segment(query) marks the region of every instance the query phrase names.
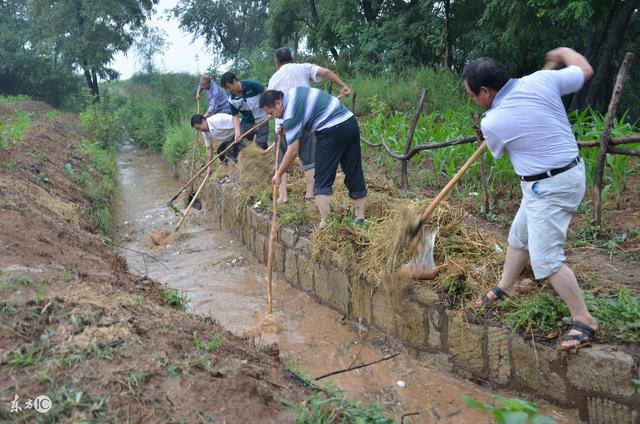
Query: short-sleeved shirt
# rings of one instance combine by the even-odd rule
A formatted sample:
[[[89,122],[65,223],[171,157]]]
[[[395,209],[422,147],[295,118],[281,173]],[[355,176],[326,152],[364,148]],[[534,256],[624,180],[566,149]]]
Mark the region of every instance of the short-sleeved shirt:
[[[241,83],[243,91],[242,96],[237,96],[232,93],[228,96],[228,101],[231,107],[231,115],[235,116],[239,114],[242,116],[242,120],[252,124],[263,121],[267,118],[267,114],[259,107],[259,103],[261,96],[265,89],[263,85],[253,80],[242,80]]]
[[[206,118],[210,130],[202,133],[206,149],[212,147],[212,142],[217,141],[224,141],[234,137],[234,130],[232,116],[226,113],[218,113]]]
[[[481,123],[481,130],[493,155],[499,159],[506,151],[517,175],[523,176],[534,175],[567,165],[578,155],[578,146],[560,96],[578,91],[584,83],[584,73],[578,66],[570,66],[561,70],[547,70],[539,71],[519,79],[512,79],[496,94],[491,107],[486,113]]]
[[[311,82],[319,83],[323,78],[316,75],[320,67],[316,65],[305,63],[301,64],[295,63],[289,63],[281,66],[272,76],[269,81],[268,86],[268,90],[277,90],[285,93],[294,88],[303,86],[307,87],[311,86]],[[277,130],[282,121],[281,119],[275,119],[275,129]]]
[[[347,108],[335,97],[321,90],[309,87],[297,87],[284,94],[283,104],[284,108],[283,118],[283,125],[287,144],[290,144],[299,139],[304,129],[318,132],[337,125],[352,117],[353,113]]]
[[[208,99],[209,104],[207,112],[210,116],[217,113],[230,113],[230,106],[228,101],[227,96],[223,89],[219,86],[213,81],[211,81],[211,85],[209,90],[205,90],[201,87],[199,84],[197,90],[203,90],[205,91]]]

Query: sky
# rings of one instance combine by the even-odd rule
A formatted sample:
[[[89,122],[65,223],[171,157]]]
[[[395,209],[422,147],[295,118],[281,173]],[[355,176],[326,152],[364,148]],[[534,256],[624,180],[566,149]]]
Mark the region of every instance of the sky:
[[[155,63],[161,71],[174,72],[188,72],[194,74],[204,73],[212,60],[206,58],[206,49],[202,39],[196,39],[192,44],[192,36],[179,30],[177,18],[172,17],[167,21],[168,15],[165,11],[174,7],[180,0],[160,0],[155,13],[149,22],[149,26],[161,28],[167,33],[167,39],[170,44],[163,55],[158,55],[155,59]],[[127,55],[118,52],[110,66],[121,73],[121,79],[127,79],[143,67],[132,48]]]

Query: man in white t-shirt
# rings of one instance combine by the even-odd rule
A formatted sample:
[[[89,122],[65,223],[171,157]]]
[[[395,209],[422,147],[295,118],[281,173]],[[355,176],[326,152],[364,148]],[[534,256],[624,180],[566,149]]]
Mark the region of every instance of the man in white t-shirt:
[[[290,49],[283,47],[275,51],[274,58],[277,71],[271,77],[268,84],[268,90],[277,90],[285,93],[294,88],[303,86],[310,87],[312,82],[317,83],[325,78],[337,85],[342,95],[346,96],[350,95],[350,90],[335,73],[325,68],[310,63],[293,63],[293,58]],[[305,200],[312,200],[314,196],[315,152],[315,137],[313,132],[307,130],[302,133],[300,139],[298,156],[302,164],[305,175],[306,187]],[[287,183],[287,174],[284,174],[280,185],[278,203],[288,202]],[[288,145],[286,140],[282,140],[280,158],[283,157]],[[282,120],[276,118],[275,125],[276,130],[282,124]]]
[[[191,126],[202,133],[206,151],[207,162],[209,162],[213,156],[213,149],[212,144],[215,142],[220,142],[217,152],[218,154],[225,150],[230,144],[234,142],[235,134],[232,115],[225,113],[217,113],[206,118],[202,115],[198,114],[191,117]],[[236,161],[240,148],[237,144],[226,154],[219,159],[225,164],[228,160],[227,155]],[[212,170],[210,165],[207,172],[210,174]]]
[[[507,154],[521,182],[522,201],[511,227],[508,240],[509,244],[502,277],[497,286],[478,300],[476,305],[481,306],[508,295],[526,264],[530,261],[536,279],[547,278],[570,310],[574,324],[559,347],[563,350],[582,347],[590,343],[598,327],[597,322],[589,312],[574,274],[565,263],[564,246],[571,216],[576,212],[585,192],[585,179],[584,166],[562,101],[561,96],[578,91],[593,74],[592,68],[584,57],[570,48],[557,48],[547,53],[545,69],[518,79],[511,79],[502,65],[494,59],[483,57],[465,66],[462,75],[466,91],[476,104],[488,109],[481,123],[481,129],[491,153],[497,158]],[[567,66],[560,70],[552,70],[562,65]]]

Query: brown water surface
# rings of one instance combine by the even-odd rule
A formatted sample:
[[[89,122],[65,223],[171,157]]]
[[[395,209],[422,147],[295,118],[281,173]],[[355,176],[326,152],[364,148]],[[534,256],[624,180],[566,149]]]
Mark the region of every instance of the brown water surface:
[[[121,173],[121,187],[118,203],[119,240],[131,271],[150,276],[184,293],[190,301],[190,309],[197,314],[209,315],[235,334],[255,334],[261,343],[278,343],[283,361],[313,377],[332,371],[381,358],[385,355],[401,352],[397,358],[329,378],[344,390],[349,399],[380,403],[384,409],[399,419],[403,414],[417,412],[421,415],[406,417],[404,423],[493,423],[489,414],[468,408],[462,401],[462,395],[468,395],[480,401],[490,402],[493,394],[514,398],[516,393],[491,391],[440,370],[433,363],[435,356],[418,361],[399,346],[389,342],[381,335],[360,325],[348,323],[336,312],[318,304],[305,293],[292,287],[279,277],[274,280],[274,311],[282,328],[279,334],[259,335],[256,324],[266,305],[266,267],[258,262],[246,248],[227,233],[204,211],[195,211],[190,215],[172,245],[151,249],[144,245],[144,237],[154,230],[175,228],[177,217],[165,204],[181,186],[160,157],[125,145],[120,151],[118,161]],[[540,410],[560,422],[579,422],[574,411],[562,409],[539,400]]]

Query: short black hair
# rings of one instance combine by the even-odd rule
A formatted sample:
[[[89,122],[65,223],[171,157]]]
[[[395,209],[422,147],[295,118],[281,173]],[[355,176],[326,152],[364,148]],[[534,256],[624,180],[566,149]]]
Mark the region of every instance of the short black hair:
[[[221,76],[220,83],[221,87],[226,87],[227,84],[231,84],[238,79],[233,72],[226,72]]]
[[[478,94],[481,87],[485,86],[494,90],[498,91],[507,83],[510,78],[509,74],[503,65],[495,59],[488,57],[480,57],[465,66],[462,73],[462,79],[467,82],[470,89],[474,94]]]
[[[195,125],[202,123],[201,122],[206,119],[203,115],[199,114],[196,114],[191,117],[191,125],[192,129]]]
[[[274,108],[277,100],[281,100],[283,97],[283,92],[276,90],[267,90],[260,96],[259,107],[262,108],[267,107]]]
[[[277,49],[274,54],[276,62],[280,65],[282,65],[293,62],[293,57],[291,52],[289,48],[285,47],[280,47],[282,48]]]

